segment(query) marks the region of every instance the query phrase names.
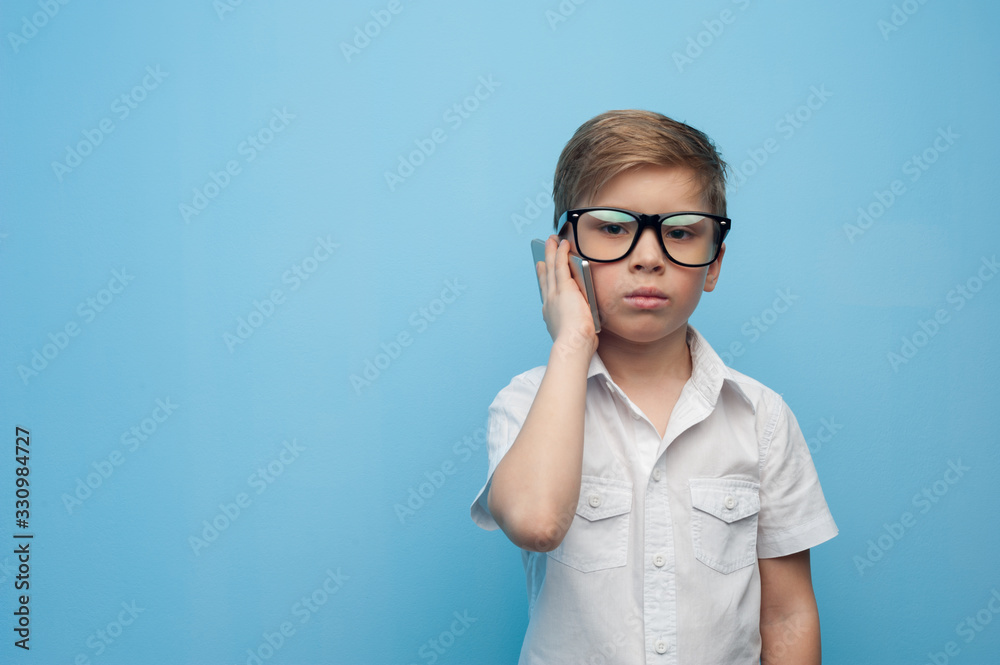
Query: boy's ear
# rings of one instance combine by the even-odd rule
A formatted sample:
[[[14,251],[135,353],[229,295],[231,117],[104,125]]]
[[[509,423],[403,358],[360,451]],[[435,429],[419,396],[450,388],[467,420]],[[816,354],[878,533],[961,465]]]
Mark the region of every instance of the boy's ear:
[[[708,266],[708,272],[706,278],[704,289],[705,292],[711,292],[716,287],[721,269],[721,265],[726,249],[725,243],[722,243],[718,256],[714,262]]]

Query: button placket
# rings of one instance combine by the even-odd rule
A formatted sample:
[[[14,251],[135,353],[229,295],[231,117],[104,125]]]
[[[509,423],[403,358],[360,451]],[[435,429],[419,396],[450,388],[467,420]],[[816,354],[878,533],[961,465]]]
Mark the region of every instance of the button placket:
[[[673,563],[674,549],[670,502],[666,485],[662,482],[647,483],[644,520],[645,526],[646,575],[643,586],[644,634],[645,640],[646,662],[667,665],[676,665],[676,654],[671,645],[671,639],[676,633],[677,627],[676,588],[675,571]],[[655,482],[666,478],[664,470],[654,467],[652,476]],[[662,453],[657,463],[663,464]]]

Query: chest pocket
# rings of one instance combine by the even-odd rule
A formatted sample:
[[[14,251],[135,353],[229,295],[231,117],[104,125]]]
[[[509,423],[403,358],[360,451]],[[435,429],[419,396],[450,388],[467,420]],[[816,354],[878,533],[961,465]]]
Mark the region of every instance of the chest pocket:
[[[627,562],[632,496],[632,483],[624,481],[584,475],[581,480],[580,498],[573,521],[561,544],[547,555],[552,559],[585,573],[611,568],[624,566]]]
[[[694,553],[698,560],[717,571],[726,574],[755,563],[758,515],[760,508],[758,483],[740,479],[723,477],[690,479],[690,485],[693,508],[691,522]]]

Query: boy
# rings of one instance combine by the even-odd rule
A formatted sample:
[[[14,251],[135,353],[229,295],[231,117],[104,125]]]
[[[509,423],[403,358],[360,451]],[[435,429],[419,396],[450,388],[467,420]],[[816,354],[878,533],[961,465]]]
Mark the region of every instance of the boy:
[[[523,664],[650,664],[820,663],[819,619],[810,578],[809,549],[837,534],[801,430],[779,394],[727,367],[688,321],[703,292],[712,291],[718,282],[730,221],[725,216],[725,165],[704,133],[653,112],[611,111],[584,123],[563,150],[554,175],[557,235],[546,240],[546,259],[535,266],[543,294],[543,316],[553,342],[548,364],[517,376],[497,396],[489,410],[489,475],[470,511],[479,527],[502,530],[522,550],[529,595],[529,623],[519,662]],[[590,260],[603,331],[596,335],[587,303],[567,265],[570,251]]]

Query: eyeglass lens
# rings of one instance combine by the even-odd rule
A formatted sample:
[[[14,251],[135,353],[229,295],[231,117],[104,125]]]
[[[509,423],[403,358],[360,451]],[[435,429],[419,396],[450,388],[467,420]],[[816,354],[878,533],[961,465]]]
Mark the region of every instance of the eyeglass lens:
[[[577,227],[579,249],[582,254],[595,260],[606,261],[618,260],[628,253],[639,225],[638,220],[630,214],[612,210],[596,210],[584,213],[578,218]],[[721,226],[717,220],[695,214],[682,214],[666,218],[661,225],[661,235],[668,255],[676,261],[688,264],[706,264],[714,258],[721,233]]]

